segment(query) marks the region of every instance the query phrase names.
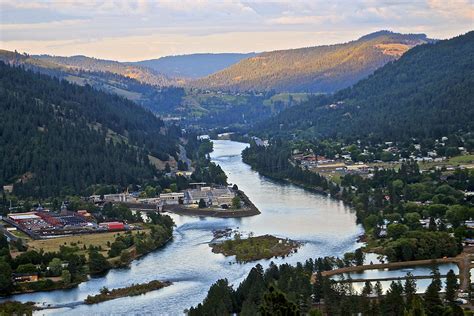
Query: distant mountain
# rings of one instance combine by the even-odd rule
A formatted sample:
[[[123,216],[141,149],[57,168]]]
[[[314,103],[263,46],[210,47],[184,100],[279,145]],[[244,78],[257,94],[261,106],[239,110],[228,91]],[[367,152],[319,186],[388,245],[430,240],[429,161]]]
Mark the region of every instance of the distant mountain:
[[[268,52],[258,54],[253,57],[245,59],[221,71],[196,81],[191,84],[197,87],[239,91],[249,90],[264,91],[275,90],[279,92],[333,92],[349,86],[366,77],[388,62],[397,59],[404,53],[414,46],[432,41],[423,34],[403,34],[381,31],[364,36],[357,40],[343,44],[320,46]]]
[[[150,72],[153,71],[145,68],[130,66],[122,66],[119,62],[105,61],[98,61],[92,58],[72,57],[52,57],[44,55],[39,57],[35,57],[25,54],[3,50],[0,50],[0,60],[11,65],[20,65],[26,68],[80,85],[90,85],[96,89],[121,96],[133,101],[156,113],[167,113],[171,112],[179,105],[184,94],[184,89],[172,86],[158,86],[155,84],[149,84],[130,77],[128,72],[124,71],[129,67],[137,69],[140,71]],[[150,82],[160,83],[167,83],[159,81],[161,77],[148,77]]]
[[[464,140],[474,149],[474,30],[464,35],[430,44],[420,45],[410,50],[399,59],[382,67],[372,75],[356,84],[333,95],[316,97],[303,105],[298,105],[288,109],[260,125],[259,130],[264,133],[292,137],[296,135],[309,138],[362,139],[381,141],[400,141],[409,140],[413,137],[430,141],[446,136],[463,135]]]
[[[171,56],[162,57],[157,59],[146,60],[137,62],[129,63],[127,64],[147,67],[165,75],[170,77],[181,78],[198,78],[207,76],[218,71],[220,71],[244,59],[255,56],[255,53],[240,54],[238,53],[219,53],[215,54],[206,53],[202,54],[195,54]]]
[[[119,75],[139,81],[148,84],[160,86],[168,86],[177,84],[176,81],[162,74],[148,68],[122,63],[115,61],[98,59],[84,56],[75,56],[67,57],[44,55],[31,56],[36,59],[53,65],[57,65],[66,68],[77,70],[96,72],[107,72]]]
[[[98,184],[130,185],[153,181],[159,173],[150,161],[167,160],[170,156],[177,157],[178,144],[180,135],[180,129],[166,127],[163,122],[150,112],[123,98],[95,90],[89,86],[82,87],[58,80],[49,76],[0,63],[0,185],[13,183],[17,195],[46,197],[50,196],[82,193],[91,186]]]

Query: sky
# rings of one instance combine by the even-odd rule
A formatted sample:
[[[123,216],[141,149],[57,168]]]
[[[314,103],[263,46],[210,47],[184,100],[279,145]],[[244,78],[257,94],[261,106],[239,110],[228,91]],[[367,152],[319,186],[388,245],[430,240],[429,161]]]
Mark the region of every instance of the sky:
[[[82,55],[105,59],[132,61],[156,58],[163,56],[195,53],[246,52],[257,52],[340,43],[356,39],[368,33],[384,29],[404,33],[426,33],[430,38],[445,39],[474,30],[474,0],[348,0],[344,1],[330,0],[235,1],[185,0],[122,0],[68,0],[46,1],[0,0],[0,48],[33,54],[47,54],[63,56]]]

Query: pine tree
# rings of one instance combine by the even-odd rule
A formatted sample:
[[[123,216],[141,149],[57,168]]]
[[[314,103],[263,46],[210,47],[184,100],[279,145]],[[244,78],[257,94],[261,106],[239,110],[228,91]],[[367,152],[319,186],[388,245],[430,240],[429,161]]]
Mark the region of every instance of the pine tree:
[[[361,248],[357,248],[359,249],[356,249],[354,255],[354,259],[356,263],[357,266],[363,265],[364,263],[364,257],[365,257],[363,252]]]
[[[422,303],[421,299],[419,297],[415,296],[412,301],[411,307],[404,313],[404,316],[426,316],[425,310]]]
[[[383,294],[383,288],[380,282],[381,281],[377,281],[374,287],[374,293],[376,293],[378,297],[381,297]]]
[[[404,285],[404,291],[406,299],[406,303],[409,310],[410,309],[412,305],[413,299],[415,297],[417,289],[416,281],[412,274],[409,271],[406,276],[406,279]]]
[[[433,280],[426,290],[424,297],[424,305],[427,316],[436,316],[441,315],[442,311],[443,311],[443,307],[441,299],[439,295],[440,289],[439,283],[437,279],[433,279]]]
[[[385,315],[395,316],[399,316],[403,315],[405,305],[402,297],[403,291],[403,287],[400,282],[392,282],[386,294],[385,298],[383,302],[383,309]]]
[[[261,315],[266,316],[282,315],[289,316],[295,316],[300,314],[296,305],[287,299],[286,295],[272,286],[270,286],[269,291],[264,295],[262,304],[260,306],[259,310]]]
[[[456,292],[459,287],[458,281],[456,275],[452,269],[451,268],[447,274],[446,283],[446,292],[445,297],[448,302],[453,303],[454,303],[455,299]]]
[[[362,290],[361,294],[364,296],[370,296],[368,295],[372,294],[372,290],[373,292],[372,286],[370,281],[366,281]]]

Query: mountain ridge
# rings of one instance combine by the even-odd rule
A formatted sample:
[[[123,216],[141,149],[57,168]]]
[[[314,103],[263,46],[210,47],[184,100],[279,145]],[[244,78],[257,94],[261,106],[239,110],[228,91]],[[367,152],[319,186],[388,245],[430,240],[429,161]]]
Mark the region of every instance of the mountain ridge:
[[[134,62],[127,62],[127,64],[143,66],[164,74],[170,77],[195,79],[206,76],[226,68],[243,59],[255,56],[257,53],[197,53],[193,54],[174,55]]]
[[[381,31],[368,34],[356,40],[340,44],[316,46],[260,53],[253,57],[245,59],[221,71],[195,81],[189,84],[196,87],[236,91],[250,90],[263,91],[274,90],[278,92],[311,92],[322,93],[333,92],[351,85],[370,74],[376,69],[388,62],[396,59],[409,49],[419,44],[434,41],[427,38],[426,34],[403,34],[386,31]]]
[[[117,61],[102,59],[82,55],[78,55],[67,57],[61,56],[57,56],[42,54],[44,55],[34,55],[31,57],[67,68],[71,68],[77,70],[82,70],[94,72],[109,72],[140,81],[144,83],[159,86],[168,86],[178,84],[175,80],[153,70],[148,68],[119,62]]]
[[[333,94],[314,98],[303,105],[293,107],[262,123],[258,128],[265,133],[285,135],[296,134],[306,137],[331,138],[365,137],[379,140],[406,140],[412,137],[435,139],[462,131],[469,134],[473,129],[474,109],[474,30],[455,38],[417,46],[406,53],[399,59],[387,64],[353,86]]]

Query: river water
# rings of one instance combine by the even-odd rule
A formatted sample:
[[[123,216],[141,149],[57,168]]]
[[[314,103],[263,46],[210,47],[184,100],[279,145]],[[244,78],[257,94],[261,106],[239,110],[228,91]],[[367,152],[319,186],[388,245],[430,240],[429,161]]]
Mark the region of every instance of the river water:
[[[256,235],[267,234],[294,239],[304,243],[297,253],[283,259],[272,259],[276,263],[287,262],[293,264],[311,257],[328,256],[339,256],[358,247],[355,239],[364,231],[356,222],[355,214],[341,202],[303,189],[293,185],[274,181],[260,175],[242,162],[240,154],[247,144],[229,141],[215,141],[212,160],[220,165],[228,176],[228,182],[238,185],[261,211],[260,215],[239,219],[205,218],[173,215],[176,225],[173,241],[166,246],[132,263],[130,268],[110,271],[106,276],[92,279],[79,285],[76,289],[18,295],[11,298],[20,301],[33,301],[56,305],[79,303],[90,294],[97,294],[102,287],[115,288],[150,281],[155,279],[172,281],[174,285],[141,296],[114,300],[91,306],[81,305],[41,311],[35,314],[102,315],[118,314],[125,315],[180,315],[187,308],[196,305],[204,299],[211,284],[220,278],[226,278],[233,284],[237,285],[257,262],[242,264],[236,264],[234,258],[212,253],[208,243],[213,237],[212,231],[216,229],[231,228],[246,232],[252,232]],[[263,260],[258,262],[266,268],[271,260]]]

